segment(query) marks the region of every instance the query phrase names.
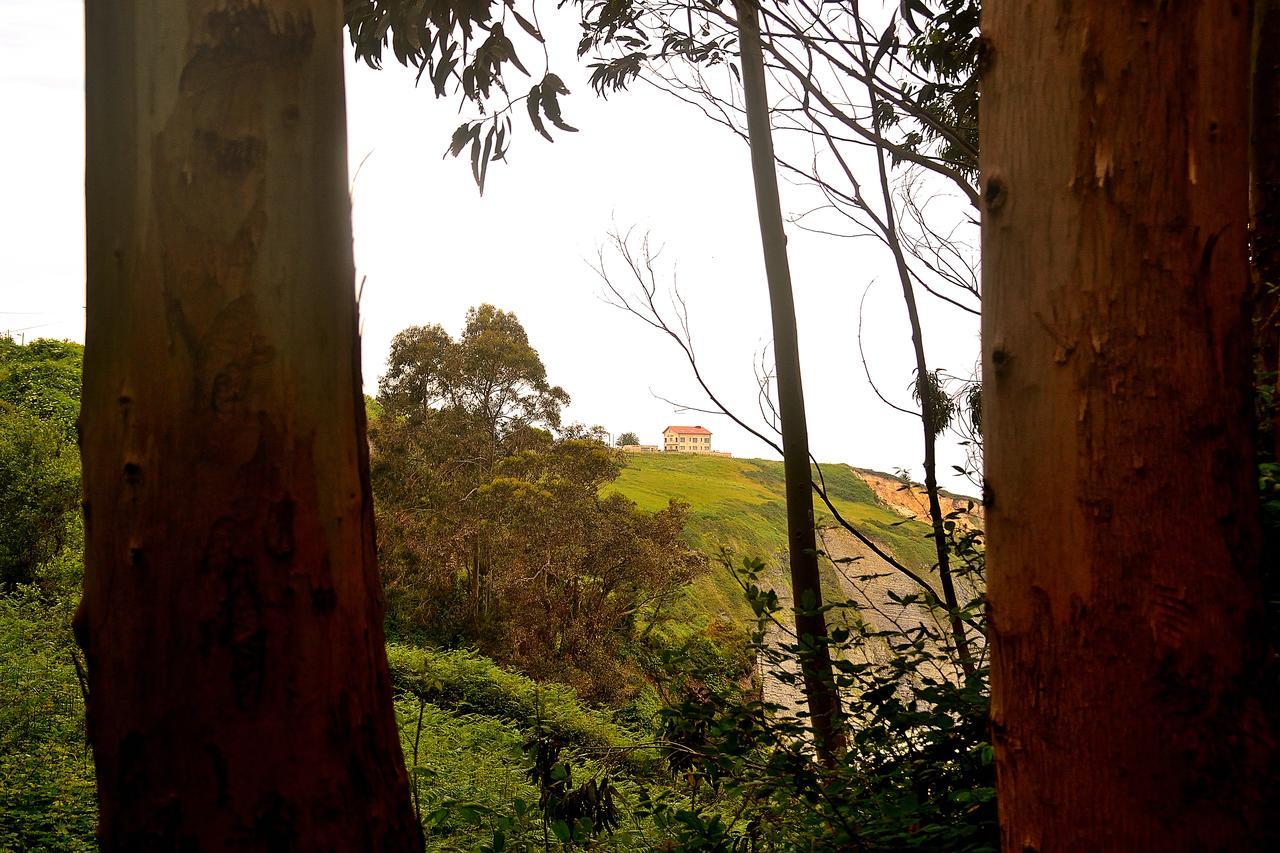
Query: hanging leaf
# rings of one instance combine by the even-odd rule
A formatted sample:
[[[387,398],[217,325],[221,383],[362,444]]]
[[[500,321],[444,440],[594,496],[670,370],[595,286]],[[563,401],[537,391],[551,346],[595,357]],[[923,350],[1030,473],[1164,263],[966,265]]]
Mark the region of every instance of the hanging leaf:
[[[956,402],[946,392],[941,375],[942,371],[938,370],[917,373],[912,389],[912,396],[921,405],[922,415],[931,434],[935,437],[939,435],[950,425],[957,408]]]
[[[443,97],[446,93],[445,86],[450,74],[456,66],[456,62],[453,57],[456,47],[456,43],[450,43],[442,52],[440,58],[436,63],[431,75],[431,80],[437,97]]]
[[[500,160],[504,158],[505,154],[505,150],[503,146],[506,132],[506,125],[498,127],[492,160]]]
[[[647,58],[643,52],[635,51],[611,60],[593,63],[590,79],[590,84],[597,94],[607,98],[608,92],[626,90],[629,84],[638,77]]]
[[[530,36],[534,38],[540,43],[545,43],[543,36],[536,27],[519,13],[514,7],[514,0],[508,0],[507,4],[509,9],[519,24]]]
[[[477,51],[477,62],[492,66],[495,71],[500,67],[501,63],[509,61],[524,74],[528,75],[528,72],[516,55],[513,42],[506,36],[501,23],[495,23],[490,31],[490,35]]]
[[[471,161],[474,180],[478,186],[482,186],[482,180],[480,172],[480,140],[477,132],[472,143],[471,152]]]
[[[495,128],[491,126],[486,135],[483,149],[483,153],[479,160],[477,182],[480,195],[483,195],[488,163],[490,162],[495,135]]]
[[[471,65],[463,69],[462,80],[464,95],[470,100],[476,100],[477,96],[475,82],[476,75],[475,68]]]
[[[540,105],[542,101],[541,88],[541,84],[534,84],[531,89],[527,98],[527,106],[528,112],[531,122],[536,130],[545,138],[551,142],[555,141],[546,130],[541,118],[540,111]]]
[[[542,110],[553,125],[560,129],[570,132],[577,132],[576,128],[567,124],[563,120],[557,95],[570,93],[561,79],[553,73],[548,73],[544,78],[542,85],[541,104]]]
[[[452,136],[450,145],[445,156],[450,156],[457,157],[468,140],[470,132],[470,127],[469,123],[465,122],[454,131]]]
[[[569,94],[570,92],[560,77],[552,72],[548,72],[542,82],[543,87],[552,91],[556,94]]]
[[[521,72],[529,77],[529,72],[520,61],[515,52],[514,45],[508,37],[502,36],[501,43],[511,63]]]
[[[895,26],[896,12],[891,14],[889,22],[880,38],[878,47],[871,62],[871,70],[877,68],[881,60],[890,47],[896,44],[896,31]]]
[[[923,30],[914,18],[917,13],[928,19],[932,17],[932,13],[926,3],[921,0],[902,0],[899,8],[904,21],[915,35],[919,35]]]

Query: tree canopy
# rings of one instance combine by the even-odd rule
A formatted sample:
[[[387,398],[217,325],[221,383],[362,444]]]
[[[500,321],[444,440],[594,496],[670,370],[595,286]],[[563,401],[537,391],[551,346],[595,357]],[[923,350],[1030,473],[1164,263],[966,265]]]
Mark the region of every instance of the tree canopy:
[[[567,679],[594,695],[607,691],[617,659],[605,641],[648,629],[666,617],[668,605],[705,562],[684,544],[684,507],[675,503],[658,513],[643,513],[622,496],[604,494],[621,471],[622,454],[606,445],[602,429],[561,424],[561,407],[570,400],[566,391],[550,383],[541,359],[515,315],[484,304],[468,312],[462,333],[455,338],[440,326],[412,327],[396,336],[377,400],[381,411],[371,422],[372,479],[379,518],[379,549],[393,631],[422,634],[447,642],[468,642],[531,673]]]

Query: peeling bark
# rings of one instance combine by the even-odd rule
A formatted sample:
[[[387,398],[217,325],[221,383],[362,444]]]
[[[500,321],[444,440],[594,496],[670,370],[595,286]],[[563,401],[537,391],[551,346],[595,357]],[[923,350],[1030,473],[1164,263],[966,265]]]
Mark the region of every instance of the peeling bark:
[[[100,838],[103,849],[421,849],[391,704],[369,486],[347,195],[340,8],[312,0],[89,1],[86,6],[88,309],[81,435],[85,493],[86,573],[75,629],[88,661],[88,717],[100,793]]]
[[[994,739],[1005,850],[1244,850],[1265,848],[1266,788],[1275,745],[1264,698],[1258,511],[1253,449],[1247,254],[1249,16],[1246,2],[1112,2],[1072,0],[1040,5],[990,0],[983,9],[990,64],[983,81],[983,335],[989,603]]]

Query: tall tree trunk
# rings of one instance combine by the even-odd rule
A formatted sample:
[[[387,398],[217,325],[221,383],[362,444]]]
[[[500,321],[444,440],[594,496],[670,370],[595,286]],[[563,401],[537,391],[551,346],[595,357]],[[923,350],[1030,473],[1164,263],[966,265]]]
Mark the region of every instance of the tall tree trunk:
[[[421,849],[391,704],[369,487],[347,196],[340,4],[318,0],[89,0],[86,5],[88,301],[82,428],[86,538],[85,593],[75,626],[88,663],[88,717],[100,794],[100,838],[103,849]]]
[[[1247,242],[1248,19],[1244,2],[1161,4],[1091,0],[1046,4],[991,0],[983,8],[987,58],[981,118],[983,193],[983,338],[992,709],[1003,839],[1006,850],[1256,850],[1264,828],[1263,792],[1273,745],[1263,701],[1258,511],[1252,444]]]
[[[974,673],[972,656],[950,566],[950,555],[936,474],[937,438],[942,428],[935,385],[928,367],[923,342],[923,331],[912,279],[899,233],[889,181],[885,149],[876,136],[875,149],[878,182],[884,207],[882,231],[893,256],[908,316],[916,368],[916,387],[923,432],[923,462],[925,485],[937,567],[958,664],[966,676]],[[874,70],[874,65],[870,60],[863,22],[855,6],[855,23],[864,67]],[[877,115],[880,101],[873,86],[867,85],[870,112]]]
[[[754,181],[772,315],[777,389],[782,434],[791,580],[801,668],[817,754],[828,765],[843,748],[842,711],[833,673],[824,614],[813,511],[812,478],[794,304],[775,167],[756,0],[736,0],[744,91]]]

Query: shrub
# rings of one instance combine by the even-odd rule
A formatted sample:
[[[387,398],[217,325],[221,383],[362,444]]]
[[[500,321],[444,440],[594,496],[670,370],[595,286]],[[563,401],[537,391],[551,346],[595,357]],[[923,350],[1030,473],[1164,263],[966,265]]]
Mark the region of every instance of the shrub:
[[[639,769],[656,764],[654,754],[631,749],[639,740],[636,734],[613,721],[607,712],[590,708],[579,701],[571,688],[555,684],[540,683],[499,666],[487,658],[466,650],[438,651],[389,643],[388,654],[394,686],[399,696],[412,696],[455,714],[490,717],[529,731],[538,725],[570,746],[598,751],[604,761],[616,761]]]
[[[69,626],[73,607],[67,599],[51,599],[35,588],[25,587],[0,598],[0,850],[95,850],[96,799],[92,760],[85,738],[83,706],[73,661],[74,647]]]

